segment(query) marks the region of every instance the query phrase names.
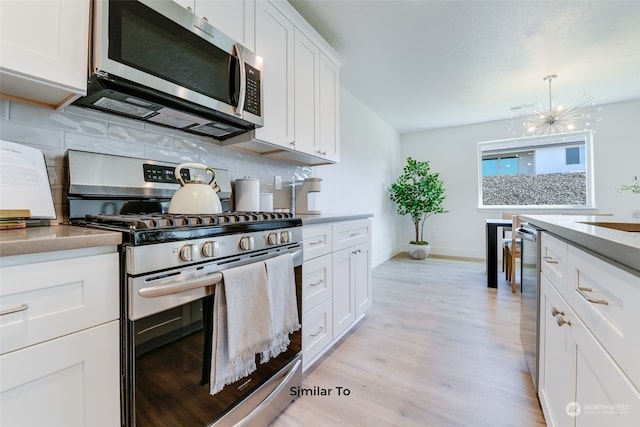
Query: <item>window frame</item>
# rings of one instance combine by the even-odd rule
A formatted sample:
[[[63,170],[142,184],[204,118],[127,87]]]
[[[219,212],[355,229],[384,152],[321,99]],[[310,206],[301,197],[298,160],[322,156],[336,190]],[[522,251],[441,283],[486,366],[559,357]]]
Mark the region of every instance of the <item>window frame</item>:
[[[477,192],[478,202],[477,206],[479,210],[543,210],[547,211],[562,210],[591,210],[596,209],[595,198],[593,140],[593,131],[580,131],[538,136],[531,136],[488,141],[481,141],[477,143]],[[483,205],[483,172],[482,168],[483,152],[490,146],[511,148],[515,151],[533,149],[537,146],[544,145],[544,142],[555,143],[568,143],[580,139],[584,139],[584,157],[586,193],[586,199],[585,204],[548,205]]]

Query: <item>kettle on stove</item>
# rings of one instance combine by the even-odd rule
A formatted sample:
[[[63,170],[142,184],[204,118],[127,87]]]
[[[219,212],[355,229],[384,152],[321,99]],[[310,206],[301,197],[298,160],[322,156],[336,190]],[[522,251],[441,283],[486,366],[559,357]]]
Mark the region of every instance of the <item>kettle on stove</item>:
[[[220,189],[216,182],[216,173],[212,168],[200,163],[185,163],[178,165],[175,169],[175,176],[181,187],[176,191],[171,200],[168,212],[175,214],[213,214],[222,212],[222,206],[217,193]],[[194,179],[185,183],[180,173],[183,168],[201,169],[212,175],[212,179],[207,183],[201,180],[200,175],[195,175]]]

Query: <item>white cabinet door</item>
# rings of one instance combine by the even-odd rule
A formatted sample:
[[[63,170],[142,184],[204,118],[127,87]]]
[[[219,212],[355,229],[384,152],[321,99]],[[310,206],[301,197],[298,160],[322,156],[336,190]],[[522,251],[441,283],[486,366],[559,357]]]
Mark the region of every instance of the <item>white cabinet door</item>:
[[[16,427],[49,426],[80,427],[120,427],[119,321],[108,323],[0,356],[1,415],[0,425]]]
[[[323,53],[320,54],[319,85],[319,135],[320,155],[332,161],[338,162],[340,153],[339,120],[339,67]]]
[[[263,81],[263,106],[264,126],[255,131],[256,139],[288,148],[293,148],[294,137],[294,26],[270,2],[263,0],[257,0],[256,5],[255,31],[256,35],[256,54],[264,58]]]
[[[355,291],[353,283],[354,271],[354,255],[352,247],[338,251],[333,254],[333,322],[333,338],[335,339],[350,326],[354,323],[356,318],[355,307]]]
[[[576,408],[580,408],[575,417],[575,427],[598,427],[602,426],[635,427],[640,426],[640,392],[633,385],[602,347],[580,321],[572,329],[575,339],[577,351],[576,368]]]
[[[295,33],[295,47],[294,62],[295,84],[294,96],[295,108],[295,149],[308,154],[318,155],[320,151],[319,142],[319,103],[318,99],[319,93],[319,70],[320,50],[315,44],[296,28]]]
[[[12,1],[2,0],[0,6],[0,93],[3,97],[54,108],[58,108],[67,105],[80,96],[86,94],[88,68],[89,7],[90,0]]]
[[[571,331],[578,318],[569,310],[568,306],[555,290],[545,275],[541,273],[540,328],[540,374],[539,395],[546,421],[549,426],[563,427],[574,425],[574,417],[570,416],[567,410],[567,405],[575,400],[575,368],[576,352],[574,339]],[[559,326],[558,319],[571,321],[572,325],[564,323]]]
[[[194,9],[194,13],[198,16],[204,18],[217,29],[248,48],[253,51],[255,50],[254,21],[254,0],[195,0]]]
[[[356,315],[356,319],[363,315],[370,307],[372,303],[371,269],[371,263],[370,244],[366,243],[353,248],[357,252],[354,257],[354,285],[355,291]]]

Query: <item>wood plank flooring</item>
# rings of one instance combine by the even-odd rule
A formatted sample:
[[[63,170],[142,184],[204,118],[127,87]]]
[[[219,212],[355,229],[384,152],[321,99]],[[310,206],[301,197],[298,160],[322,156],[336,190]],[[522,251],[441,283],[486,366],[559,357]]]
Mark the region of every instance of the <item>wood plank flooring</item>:
[[[432,258],[422,261],[415,261],[402,254],[376,267],[373,272],[373,304],[366,317],[352,331],[305,373],[303,388],[331,390],[329,395],[304,395],[291,405],[272,423],[272,427],[359,426],[545,426],[544,420],[527,370],[519,337],[519,294],[513,294],[501,275],[498,290],[486,288],[485,264],[477,262]]]

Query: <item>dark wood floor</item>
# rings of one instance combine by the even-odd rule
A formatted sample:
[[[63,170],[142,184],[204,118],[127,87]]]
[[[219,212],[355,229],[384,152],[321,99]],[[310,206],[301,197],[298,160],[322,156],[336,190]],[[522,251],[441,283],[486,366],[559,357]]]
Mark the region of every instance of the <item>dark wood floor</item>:
[[[501,276],[498,289],[487,289],[484,263],[432,258],[423,261],[415,261],[402,254],[373,269],[373,305],[364,320],[348,335],[304,374],[303,387],[331,390],[330,395],[302,396],[273,422],[273,427],[326,426],[545,426],[544,420],[528,373],[519,339],[519,294],[514,294]]]

